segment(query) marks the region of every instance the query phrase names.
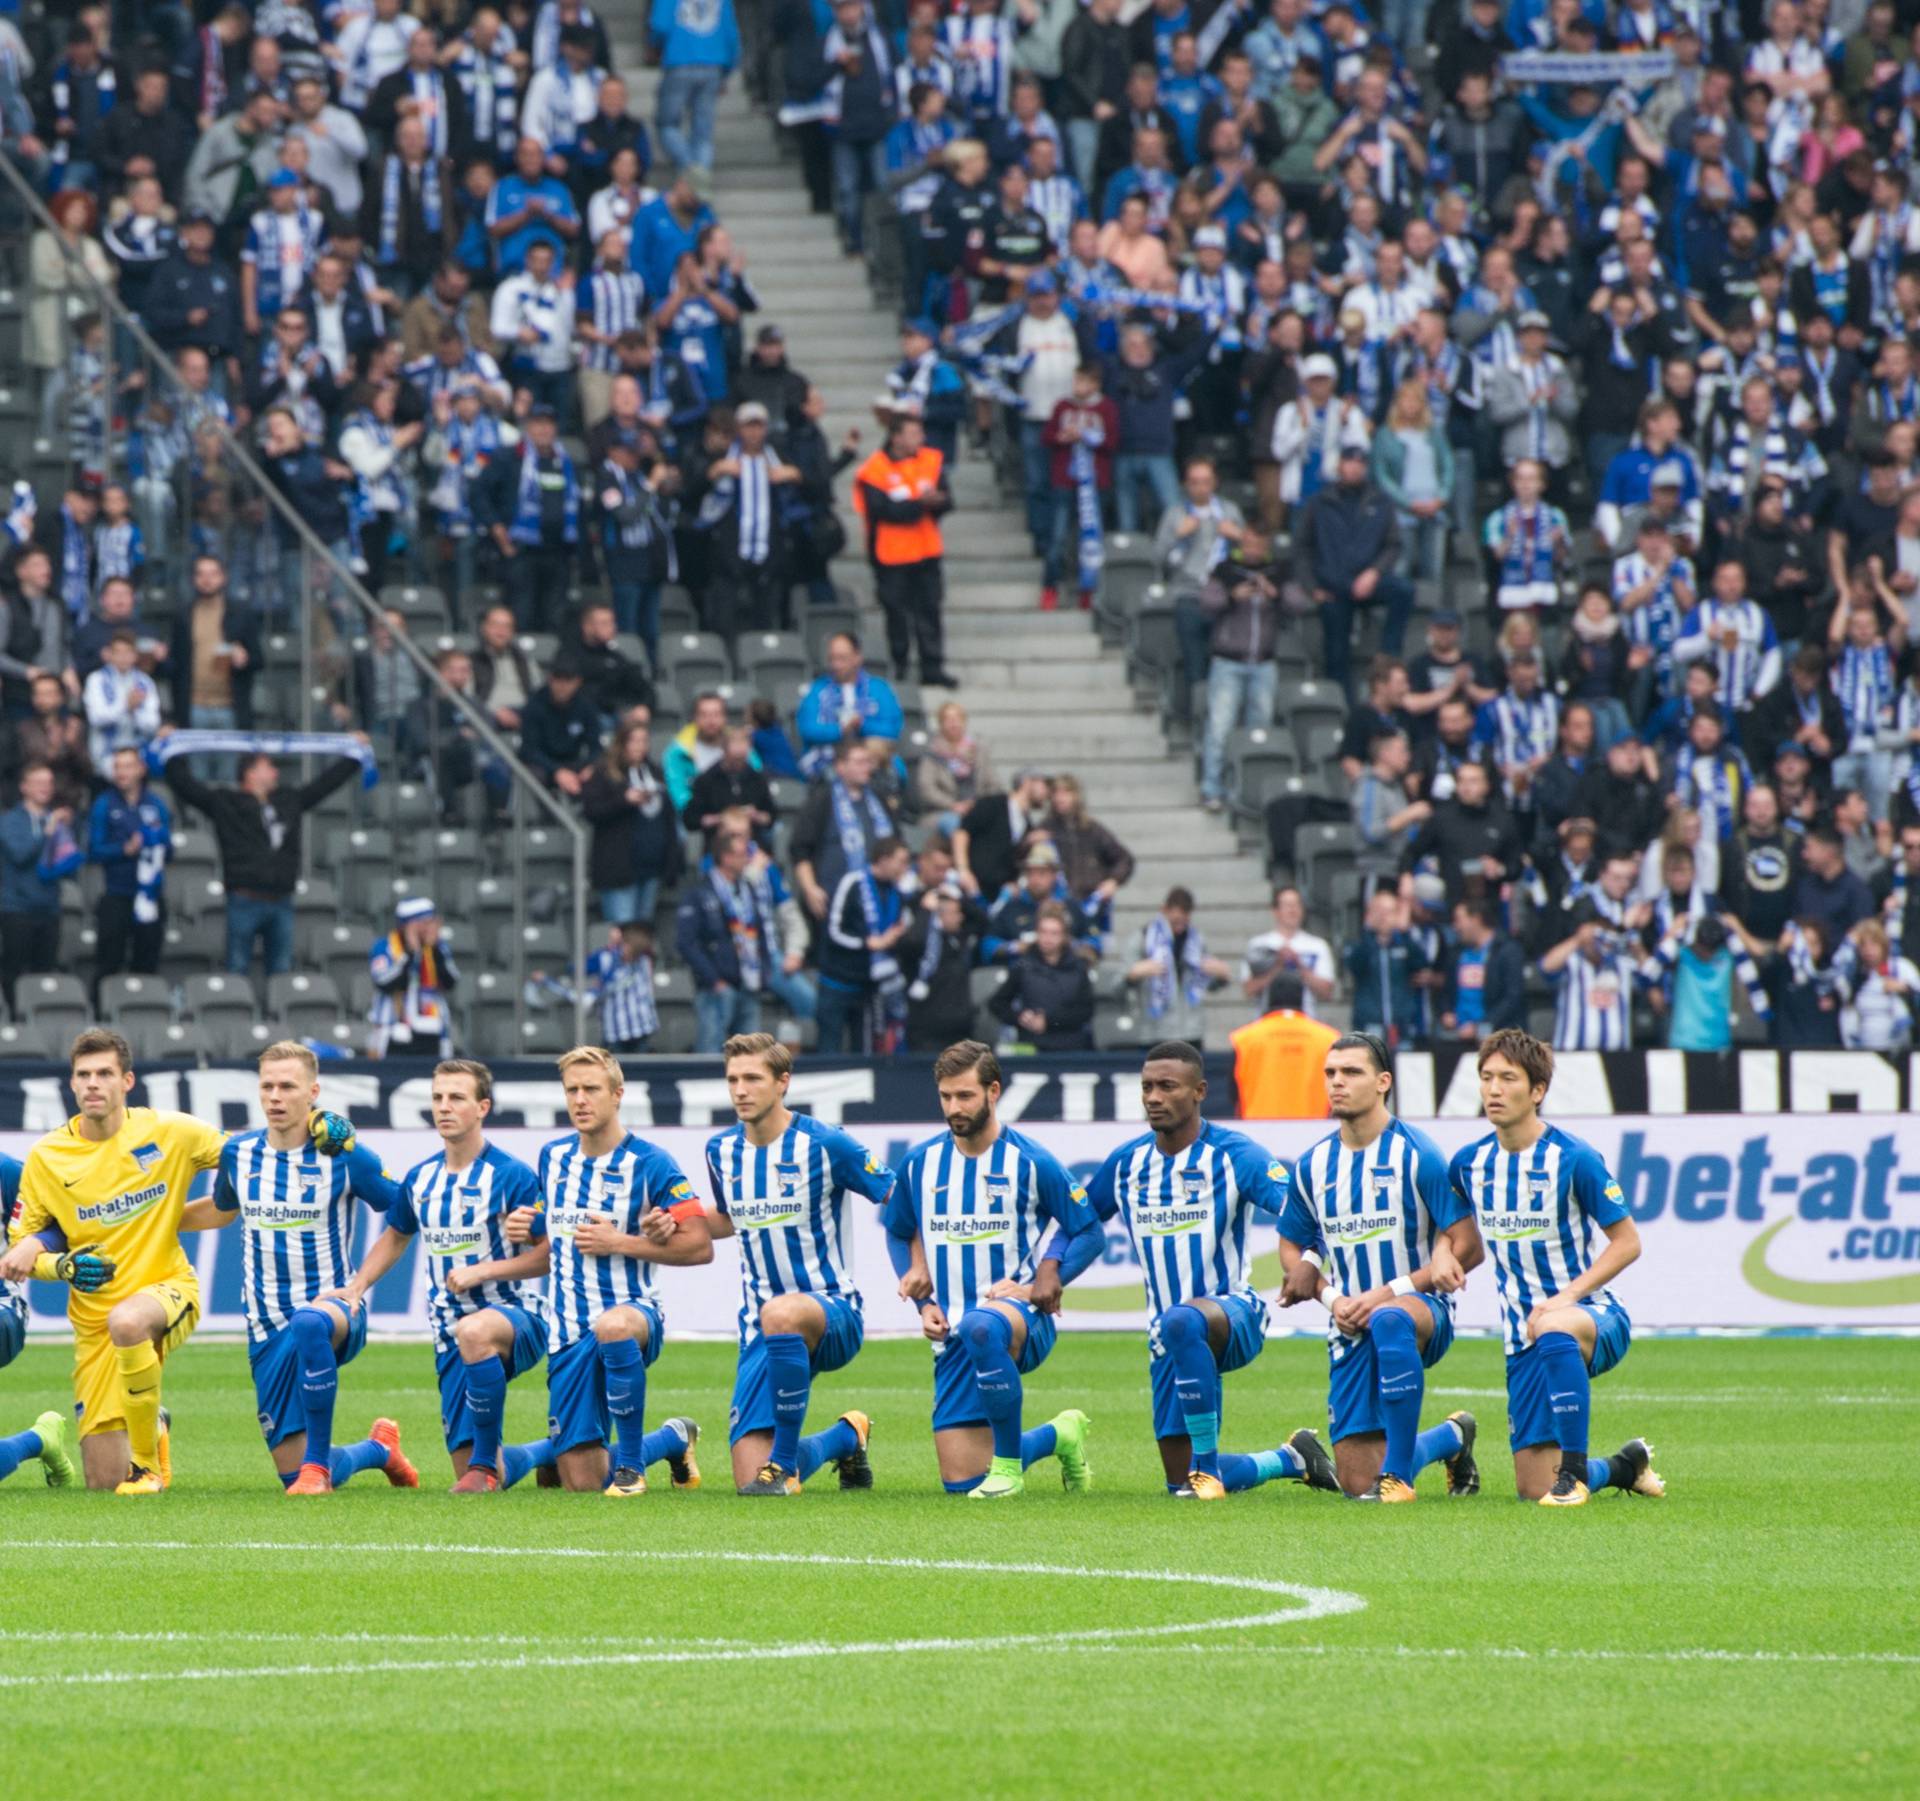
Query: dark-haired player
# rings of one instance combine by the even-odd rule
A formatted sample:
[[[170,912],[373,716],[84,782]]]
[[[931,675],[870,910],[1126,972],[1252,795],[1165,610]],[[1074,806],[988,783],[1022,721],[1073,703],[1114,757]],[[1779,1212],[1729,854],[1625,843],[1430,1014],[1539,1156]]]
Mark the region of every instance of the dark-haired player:
[[[1393,1117],[1387,1105],[1393,1081],[1384,1044],[1369,1034],[1348,1033],[1331,1044],[1323,1061],[1330,1111],[1340,1126],[1298,1160],[1280,1227],[1281,1258],[1287,1279],[1280,1306],[1319,1297],[1329,1304],[1329,1422],[1337,1476],[1345,1494],[1371,1502],[1411,1503],[1417,1472],[1429,1462],[1446,1461],[1450,1495],[1477,1493],[1473,1415],[1462,1410],[1422,1434],[1418,1429],[1426,1373],[1451,1346],[1454,1296],[1485,1254],[1470,1208],[1450,1188],[1444,1154],[1428,1137]]]
[[[1267,1309],[1249,1281],[1250,1235],[1256,1215],[1276,1226],[1288,1198],[1286,1166],[1239,1132],[1205,1120],[1200,1113],[1207,1086],[1200,1056],[1189,1044],[1169,1040],[1148,1050],[1141,1076],[1143,1110],[1152,1130],[1111,1152],[1088,1190],[1094,1209],[1103,1220],[1119,1212],[1142,1268],[1148,1311],[1153,1424],[1170,1494],[1183,1499],[1212,1500],[1280,1478],[1303,1479],[1323,1489],[1336,1487],[1331,1458],[1312,1432],[1301,1428],[1284,1446],[1250,1455],[1223,1455],[1218,1448],[1223,1375],[1251,1363],[1264,1347]]]
[[[1554,1076],[1553,1050],[1524,1031],[1508,1027],[1489,1036],[1477,1054],[1482,1104],[1493,1133],[1456,1153],[1448,1170],[1454,1191],[1473,1208],[1494,1260],[1503,1316],[1511,1442],[1519,1496],[1553,1506],[1583,1506],[1593,1491],[1608,1485],[1651,1498],[1665,1494],[1664,1483],[1651,1467],[1651,1446],[1636,1437],[1608,1458],[1589,1458],[1590,1380],[1616,1366],[1630,1348],[1630,1317],[1605,1285],[1635,1261],[1642,1247],[1619,1185],[1593,1148],[1541,1119],[1539,1110]],[[1595,1228],[1605,1240],[1594,1255]]]

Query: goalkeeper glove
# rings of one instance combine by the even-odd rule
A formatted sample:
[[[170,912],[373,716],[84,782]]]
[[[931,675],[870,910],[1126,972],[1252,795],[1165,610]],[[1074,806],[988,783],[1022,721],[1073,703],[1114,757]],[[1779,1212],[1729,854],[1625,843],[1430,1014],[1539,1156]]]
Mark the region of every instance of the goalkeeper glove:
[[[325,1110],[316,1110],[310,1113],[308,1124],[309,1135],[317,1150],[329,1157],[335,1157],[352,1151],[356,1144],[355,1128],[345,1115]]]
[[[55,1261],[56,1278],[83,1292],[92,1293],[106,1286],[115,1275],[117,1266],[113,1259],[91,1248],[63,1251]]]

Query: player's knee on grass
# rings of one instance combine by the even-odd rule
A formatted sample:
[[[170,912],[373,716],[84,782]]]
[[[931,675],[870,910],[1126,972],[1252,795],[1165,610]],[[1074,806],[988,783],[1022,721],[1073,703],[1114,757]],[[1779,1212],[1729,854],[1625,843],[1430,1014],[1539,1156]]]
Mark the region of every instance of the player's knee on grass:
[[[1344,1494],[1352,1496],[1365,1492],[1381,1474],[1385,1455],[1385,1433],[1380,1433],[1350,1434],[1333,1445],[1336,1477]]]
[[[1591,1359],[1597,1338],[1597,1327],[1591,1315],[1579,1307],[1554,1308],[1544,1315],[1534,1337],[1535,1347],[1550,1335],[1563,1334],[1572,1338],[1578,1343],[1584,1357]]]
[[[455,1323],[454,1334],[457,1348],[466,1363],[482,1362],[487,1356],[506,1355],[512,1349],[512,1330],[506,1318],[494,1310],[489,1309],[462,1317]]]
[[[769,1335],[797,1335],[805,1340],[810,1350],[817,1346],[825,1331],[825,1316],[818,1302],[804,1295],[771,1296],[761,1307],[759,1318],[763,1333]]]
[[[146,1296],[132,1296],[115,1305],[109,1313],[107,1323],[110,1340],[115,1347],[130,1347],[154,1338],[164,1324],[153,1302]]]
[[[630,1338],[645,1350],[648,1342],[649,1328],[645,1315],[631,1308],[615,1308],[605,1311],[595,1319],[592,1329],[595,1340],[602,1345]]]
[[[1560,1452],[1557,1444],[1549,1443],[1521,1448],[1513,1453],[1517,1497],[1525,1501],[1537,1501],[1549,1491],[1553,1484],[1559,1466]]]

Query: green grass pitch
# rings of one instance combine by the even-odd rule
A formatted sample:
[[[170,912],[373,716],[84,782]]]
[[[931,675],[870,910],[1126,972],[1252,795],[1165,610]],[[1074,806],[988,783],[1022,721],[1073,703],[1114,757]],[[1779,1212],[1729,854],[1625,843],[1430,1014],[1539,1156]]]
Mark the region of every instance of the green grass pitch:
[[[1451,1504],[1432,1470],[1413,1509],[1369,1510],[1283,1483],[1209,1507],[1165,1500],[1148,1431],[1144,1346],[1132,1338],[1068,1337],[1028,1387],[1028,1420],[1080,1403],[1093,1414],[1094,1493],[1067,1498],[1043,1465],[1023,1501],[991,1507],[942,1495],[931,1456],[925,1347],[881,1342],[814,1390],[814,1426],[857,1404],[876,1416],[874,1493],[840,1495],[829,1474],[791,1504],[754,1506],[731,1496],[724,1442],[732,1347],[670,1343],[649,1384],[648,1419],[689,1412],[705,1426],[706,1488],[625,1502],[520,1488],[496,1498],[450,1499],[427,1349],[375,1344],[342,1374],[340,1438],[384,1410],[400,1418],[423,1490],[397,1494],[375,1474],[328,1501],[283,1498],[258,1440],[243,1348],[197,1342],[169,1367],[177,1487],[158,1501],[46,1492],[33,1465],[0,1488],[0,1761],[7,1796],[575,1796],[606,1792],[799,1795],[1514,1794],[1891,1797],[1920,1789],[1920,1660],[1915,1493],[1920,1341],[1644,1341],[1595,1391],[1594,1448],[1645,1433],[1671,1486],[1665,1503],[1604,1496],[1580,1513],[1555,1513],[1511,1500],[1497,1346],[1464,1341],[1429,1378],[1428,1419],[1465,1405],[1481,1418],[1485,1493]],[[1284,1339],[1227,1384],[1226,1444],[1250,1450],[1324,1417],[1324,1350]],[[48,1344],[0,1372],[0,1429],[67,1398],[67,1346]],[[545,1397],[537,1375],[512,1390],[510,1437],[541,1429]]]

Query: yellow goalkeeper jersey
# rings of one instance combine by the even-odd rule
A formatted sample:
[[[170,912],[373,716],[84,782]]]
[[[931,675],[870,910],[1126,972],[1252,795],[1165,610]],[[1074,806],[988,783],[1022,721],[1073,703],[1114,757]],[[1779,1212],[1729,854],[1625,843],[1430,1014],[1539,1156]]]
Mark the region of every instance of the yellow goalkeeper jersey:
[[[18,1209],[10,1236],[16,1240],[51,1224],[64,1231],[70,1248],[97,1247],[118,1266],[111,1282],[93,1294],[70,1288],[68,1314],[77,1329],[102,1326],[114,1303],[157,1282],[193,1280],[192,1266],[180,1242],[179,1225],[195,1173],[216,1168],[225,1134],[185,1114],[132,1107],[120,1132],[107,1141],[83,1138],[78,1117],[38,1141],[27,1154],[21,1178]]]

